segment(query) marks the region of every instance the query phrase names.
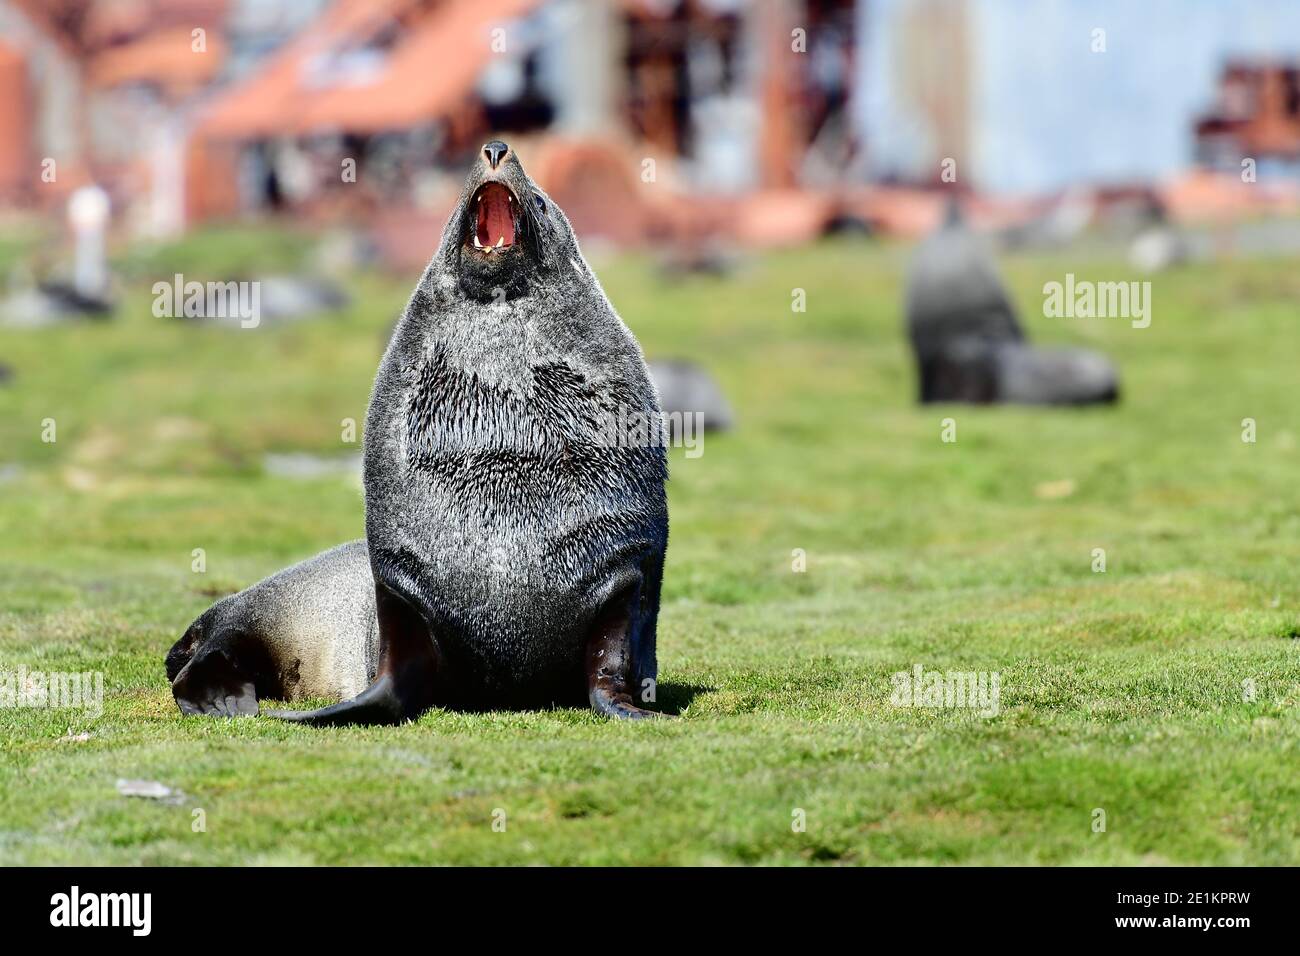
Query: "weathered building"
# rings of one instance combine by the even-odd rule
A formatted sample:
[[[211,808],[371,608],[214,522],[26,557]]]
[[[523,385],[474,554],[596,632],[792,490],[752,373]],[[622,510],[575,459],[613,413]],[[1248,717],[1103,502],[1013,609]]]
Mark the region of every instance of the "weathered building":
[[[1181,173],[1196,161],[1196,122],[1219,101],[1219,79],[1226,63],[1294,62],[1300,55],[1300,5],[1274,0],[1042,0],[869,0],[858,5],[860,47],[854,119],[869,158],[868,174],[873,181],[938,182],[944,158],[955,160],[959,185],[994,194],[1045,194],[1078,183],[1154,182]]]

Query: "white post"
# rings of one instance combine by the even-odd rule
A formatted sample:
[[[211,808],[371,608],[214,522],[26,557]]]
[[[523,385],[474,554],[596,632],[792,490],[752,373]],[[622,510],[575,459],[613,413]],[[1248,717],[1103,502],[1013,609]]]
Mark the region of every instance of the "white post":
[[[109,211],[109,201],[106,192],[95,184],[76,189],[69,200],[67,214],[75,237],[74,286],[79,294],[90,297],[98,296],[107,291],[108,280],[105,256],[105,234]]]

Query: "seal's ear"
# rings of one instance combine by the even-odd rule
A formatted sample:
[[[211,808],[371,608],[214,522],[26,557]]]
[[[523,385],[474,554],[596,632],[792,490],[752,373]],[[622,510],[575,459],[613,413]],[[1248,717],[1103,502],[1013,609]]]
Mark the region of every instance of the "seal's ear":
[[[395,724],[416,718],[433,704],[439,657],[437,645],[429,628],[415,606],[377,579],[376,592],[380,647],[378,672],[374,683],[354,699],[313,711],[267,711],[267,716],[288,721],[320,726]]]

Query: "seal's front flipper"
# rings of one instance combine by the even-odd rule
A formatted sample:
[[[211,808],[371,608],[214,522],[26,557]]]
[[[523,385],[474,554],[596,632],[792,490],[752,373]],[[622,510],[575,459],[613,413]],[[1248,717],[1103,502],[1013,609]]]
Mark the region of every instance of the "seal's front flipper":
[[[380,644],[378,670],[374,683],[354,699],[313,711],[265,711],[266,716],[315,726],[395,724],[416,718],[433,704],[438,667],[437,645],[421,614],[409,602],[377,580],[376,585],[376,605]]]
[[[631,602],[626,595],[621,598],[616,598],[596,620],[588,637],[586,652],[586,672],[589,702],[597,713],[613,718],[636,719],[666,716],[638,707],[631,694],[633,667],[630,636],[631,624],[630,618]]]
[[[182,713],[188,716],[201,714],[224,717],[251,716],[258,713],[257,676],[255,670],[258,659],[255,646],[252,651],[239,645],[251,643],[233,636],[229,638],[219,638],[200,650],[177,674],[172,686],[174,697]]]
[[[404,719],[402,706],[395,692],[392,680],[387,676],[381,676],[373,684],[354,699],[313,711],[269,710],[263,713],[269,717],[316,726],[370,725],[399,723]]]

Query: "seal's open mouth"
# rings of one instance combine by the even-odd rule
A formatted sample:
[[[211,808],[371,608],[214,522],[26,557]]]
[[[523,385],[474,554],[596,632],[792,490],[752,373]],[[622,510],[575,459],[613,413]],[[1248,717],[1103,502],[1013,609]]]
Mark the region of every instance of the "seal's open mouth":
[[[472,246],[488,253],[510,247],[515,243],[517,231],[517,217],[519,205],[515,197],[508,187],[496,182],[487,182],[477,190],[471,200],[473,219]]]

